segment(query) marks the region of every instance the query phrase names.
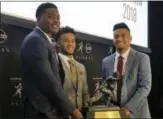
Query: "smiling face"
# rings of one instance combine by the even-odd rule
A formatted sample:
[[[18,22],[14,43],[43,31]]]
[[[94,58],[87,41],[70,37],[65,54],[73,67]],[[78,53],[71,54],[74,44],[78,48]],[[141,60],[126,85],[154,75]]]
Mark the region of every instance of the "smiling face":
[[[73,55],[74,51],[76,47],[76,42],[75,35],[72,33],[65,33],[61,34],[59,38],[59,42],[60,52],[66,55]]]
[[[118,52],[123,53],[127,51],[129,49],[130,45],[132,39],[129,32],[126,28],[120,28],[114,31],[114,38],[113,42]]]
[[[60,26],[60,17],[59,12],[57,8],[47,8],[44,12],[40,17],[38,21],[39,27],[42,29],[50,36],[56,33],[58,30]]]

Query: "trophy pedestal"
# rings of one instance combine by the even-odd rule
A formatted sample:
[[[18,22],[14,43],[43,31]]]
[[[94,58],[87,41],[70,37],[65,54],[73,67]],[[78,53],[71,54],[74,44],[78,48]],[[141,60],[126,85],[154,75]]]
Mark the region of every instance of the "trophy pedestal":
[[[90,119],[89,118],[93,119],[94,117],[94,119],[99,118],[113,118],[111,119],[116,118],[127,118],[129,117],[125,116],[123,112],[121,112],[120,108],[116,106],[114,107],[100,106],[92,106],[87,113],[87,114],[86,118]]]

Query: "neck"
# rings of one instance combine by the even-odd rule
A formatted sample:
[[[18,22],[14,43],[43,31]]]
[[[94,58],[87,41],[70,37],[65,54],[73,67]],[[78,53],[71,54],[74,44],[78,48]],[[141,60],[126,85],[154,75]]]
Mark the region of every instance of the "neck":
[[[49,33],[48,30],[47,30],[40,25],[37,26],[43,31],[51,38],[52,37],[52,33]]]
[[[51,33],[47,33],[45,32],[51,39],[52,35]]]
[[[70,58],[71,60],[73,58],[73,54],[69,54],[65,52],[61,52],[62,54]]]
[[[73,57],[73,55],[67,55],[71,60]]]

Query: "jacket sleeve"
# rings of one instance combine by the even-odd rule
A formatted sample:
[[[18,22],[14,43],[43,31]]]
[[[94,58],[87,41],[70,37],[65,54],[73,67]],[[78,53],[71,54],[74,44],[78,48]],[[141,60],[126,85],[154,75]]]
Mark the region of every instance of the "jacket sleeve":
[[[151,83],[152,85],[151,78],[151,69],[149,56],[148,56],[145,54],[140,57],[140,62],[138,68],[138,83],[136,91],[131,98],[130,100],[129,98],[129,100],[125,106],[126,107],[132,112],[135,112],[145,103],[148,96],[150,92],[151,88]]]

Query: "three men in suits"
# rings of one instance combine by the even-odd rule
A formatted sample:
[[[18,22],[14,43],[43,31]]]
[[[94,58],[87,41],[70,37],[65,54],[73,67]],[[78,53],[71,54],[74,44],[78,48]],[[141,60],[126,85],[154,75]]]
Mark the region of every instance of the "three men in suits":
[[[121,98],[117,98],[117,101],[119,101],[119,105],[121,109],[125,111],[126,115],[130,116],[132,118],[151,118],[147,98],[150,92],[151,88],[151,69],[149,56],[143,53],[141,53],[131,48],[130,44],[132,39],[131,36],[129,27],[124,23],[119,23],[114,25],[113,30],[114,34],[114,38],[113,42],[115,46],[116,50],[117,51],[113,54],[104,58],[102,62],[103,78],[105,79],[113,74],[113,72],[118,72],[120,75],[122,81],[122,85],[117,87],[121,89],[121,95],[117,94],[119,93],[115,94]]]
[[[71,101],[74,106],[80,110],[83,108],[81,107],[87,107],[88,105],[87,103],[89,99],[89,95],[88,88],[86,72],[85,66],[74,59],[73,55],[76,47],[76,35],[75,30],[69,27],[63,27],[57,32],[55,41],[56,40],[59,47],[59,57],[63,67],[65,76],[64,79],[63,87],[65,91],[68,95],[69,100]]]
[[[37,8],[36,15],[37,21],[37,25],[30,34],[27,35],[24,40],[21,47],[21,62],[24,86],[24,90],[26,98],[25,101],[25,117],[27,118],[52,119],[64,118],[64,116],[70,115],[72,119],[81,118],[83,118],[82,115],[79,110],[75,108],[75,107],[69,100],[66,93],[64,92],[59,74],[59,67],[57,58],[53,50],[52,51],[51,40],[52,35],[56,33],[58,30],[60,26],[60,17],[59,12],[56,5],[55,5],[51,3],[43,3]]]

